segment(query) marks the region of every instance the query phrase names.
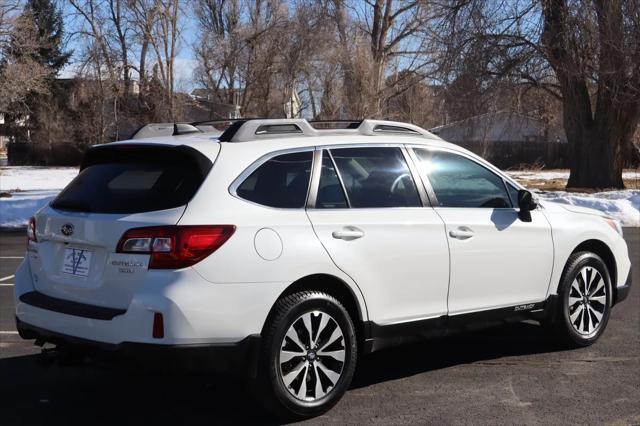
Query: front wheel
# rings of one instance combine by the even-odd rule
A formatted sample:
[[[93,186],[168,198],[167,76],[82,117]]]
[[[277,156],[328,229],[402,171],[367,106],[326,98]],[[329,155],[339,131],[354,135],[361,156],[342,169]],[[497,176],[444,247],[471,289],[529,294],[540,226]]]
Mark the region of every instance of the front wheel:
[[[568,261],[559,286],[557,315],[553,322],[553,328],[559,336],[567,343],[577,346],[587,346],[593,344],[603,333],[608,322],[611,306],[611,284],[609,272],[605,264],[599,256],[590,252],[579,252],[571,255]]]
[[[281,417],[299,419],[319,415],[327,411],[339,400],[349,387],[355,370],[357,354],[357,346],[354,325],[345,308],[333,297],[325,293],[313,291],[304,291],[287,296],[277,302],[270,320],[265,329],[261,365],[255,389],[256,398],[268,409]]]

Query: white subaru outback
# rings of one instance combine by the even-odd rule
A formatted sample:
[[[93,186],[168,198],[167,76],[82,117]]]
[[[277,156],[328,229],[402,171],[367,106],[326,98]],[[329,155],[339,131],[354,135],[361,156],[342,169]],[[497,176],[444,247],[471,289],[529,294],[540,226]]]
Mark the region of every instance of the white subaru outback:
[[[580,347],[594,343],[604,331],[612,307],[627,296],[631,282],[630,262],[619,222],[591,210],[536,200],[533,195],[483,159],[410,124],[370,120],[340,123],[316,123],[303,120],[248,120],[236,122],[219,137],[203,134],[127,141],[92,147],[84,158],[79,176],[29,222],[27,253],[15,276],[16,323],[22,338],[72,347],[91,347],[143,357],[161,353],[203,361],[218,370],[237,371],[250,378],[258,398],[277,413],[299,418],[320,414],[334,405],[349,387],[359,356],[405,341],[509,321],[534,319],[556,331],[566,342]]]

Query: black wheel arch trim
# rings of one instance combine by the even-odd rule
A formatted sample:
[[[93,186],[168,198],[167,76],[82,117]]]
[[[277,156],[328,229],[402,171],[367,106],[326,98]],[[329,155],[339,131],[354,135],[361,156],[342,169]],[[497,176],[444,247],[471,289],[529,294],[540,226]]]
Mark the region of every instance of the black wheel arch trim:
[[[295,292],[308,290],[311,291],[323,291],[335,297],[344,304],[340,296],[347,294],[349,299],[349,303],[355,309],[357,316],[352,319],[355,324],[359,322],[366,322],[368,315],[365,298],[360,289],[356,286],[360,295],[360,298],[356,295],[354,288],[342,279],[332,274],[317,273],[304,276],[296,280],[287,286],[279,295],[270,310],[267,319],[271,316],[276,302],[282,298]],[[331,284],[327,285],[328,281],[337,284],[342,294],[335,294],[336,287]],[[364,302],[364,306],[361,306],[360,299]],[[349,306],[344,307],[349,311]]]
[[[630,269],[626,280],[624,285],[619,287],[613,287],[614,291],[613,290],[612,307],[623,301],[628,297],[632,283],[632,270]]]
[[[582,251],[590,252],[600,257],[607,268],[612,285],[615,290],[618,277],[618,273],[617,262],[611,248],[606,243],[601,240],[595,239],[589,239],[582,242],[575,247],[567,257],[563,266],[562,277],[566,270],[568,259],[575,253]],[[561,283],[559,281],[555,291]]]

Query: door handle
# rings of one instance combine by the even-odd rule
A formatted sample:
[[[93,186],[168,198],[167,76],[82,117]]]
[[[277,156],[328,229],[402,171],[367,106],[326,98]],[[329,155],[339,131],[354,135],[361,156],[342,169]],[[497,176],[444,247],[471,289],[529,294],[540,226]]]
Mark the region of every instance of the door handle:
[[[470,228],[466,227],[460,227],[456,229],[449,231],[449,236],[460,240],[465,240],[473,237],[474,235],[473,231]]]
[[[332,237],[336,239],[341,239],[347,241],[351,241],[362,237],[366,234],[362,230],[356,227],[352,226],[347,226],[342,229],[332,232]]]

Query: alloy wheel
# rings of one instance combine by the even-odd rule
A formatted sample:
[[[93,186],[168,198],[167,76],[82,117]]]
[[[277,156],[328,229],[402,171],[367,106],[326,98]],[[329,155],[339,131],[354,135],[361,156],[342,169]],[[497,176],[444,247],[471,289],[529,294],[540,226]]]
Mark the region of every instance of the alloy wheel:
[[[289,393],[299,400],[308,401],[314,401],[324,397],[334,388],[342,375],[346,354],[346,350],[343,331],[337,321],[330,315],[318,310],[305,313],[293,321],[282,341],[278,362],[280,377]]]
[[[574,329],[581,335],[585,337],[589,337],[595,334],[598,330],[601,324],[607,308],[607,286],[601,274],[596,268],[589,266],[584,266],[575,277],[571,285],[568,298],[568,306],[569,320]]]

